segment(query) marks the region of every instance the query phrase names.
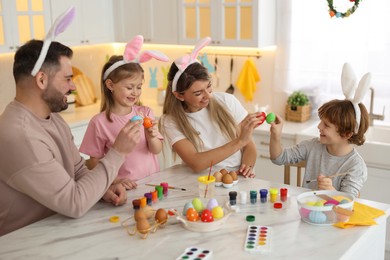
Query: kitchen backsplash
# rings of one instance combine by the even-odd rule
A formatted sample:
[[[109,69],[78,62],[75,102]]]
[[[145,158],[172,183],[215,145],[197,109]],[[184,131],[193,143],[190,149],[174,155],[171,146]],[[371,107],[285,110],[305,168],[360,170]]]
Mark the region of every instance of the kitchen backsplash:
[[[217,58],[217,73],[212,72],[214,87],[214,91],[224,91],[230,86],[230,63],[233,58],[233,63],[232,83],[234,87],[245,61],[249,58],[253,60],[259,74],[261,78],[261,82],[257,83],[257,88],[252,102],[245,102],[245,99],[238,89],[239,88],[235,88],[234,94],[242,103],[248,111],[253,111],[255,104],[262,106],[269,105],[271,110],[278,113],[283,113],[284,105],[273,105],[279,103],[273,94],[273,83],[274,71],[275,49],[271,49],[251,50],[243,49],[244,57],[236,47],[234,53],[239,53],[239,57],[234,55],[230,56],[230,51],[219,47],[208,47],[203,50],[207,55],[207,60],[203,60],[209,66],[214,68],[215,62],[215,58]],[[101,70],[108,57],[114,54],[119,55],[123,54],[124,43],[107,44],[75,47],[73,47],[74,53],[72,61],[73,65],[79,69],[92,80],[97,97],[100,98],[100,80]],[[171,60],[165,63],[153,60],[142,64],[145,72],[145,81],[142,96],[142,101],[146,106],[149,101],[157,102],[157,88],[163,87],[164,80],[164,76],[173,61],[184,54],[190,52],[193,46],[150,45],[145,44],[142,50],[151,49],[155,49],[164,52]],[[15,97],[15,85],[12,73],[13,57],[13,53],[0,54],[0,76],[1,80],[0,95],[0,113],[4,110],[5,106]],[[259,58],[252,56],[251,52],[256,53],[260,53],[261,57]],[[284,103],[286,97],[278,97]],[[162,70],[166,70],[165,74]]]

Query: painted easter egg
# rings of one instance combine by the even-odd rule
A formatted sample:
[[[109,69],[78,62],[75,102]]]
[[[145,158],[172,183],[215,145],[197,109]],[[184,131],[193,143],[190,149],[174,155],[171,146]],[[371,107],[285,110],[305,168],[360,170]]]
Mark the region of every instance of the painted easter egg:
[[[276,119],[276,115],[273,113],[269,113],[266,117],[266,122],[269,124],[275,121]]]
[[[188,221],[190,221],[195,222],[199,220],[199,215],[197,211],[193,208],[189,208],[187,211],[186,216]]]
[[[210,210],[206,209],[202,212],[201,217],[201,221],[204,222],[213,222],[214,220],[212,214],[212,212]]]
[[[221,206],[217,206],[216,208],[215,206],[211,212],[212,216],[213,214],[213,218],[217,219],[219,218],[223,218],[224,212],[223,214],[223,210]]]
[[[326,223],[327,219],[327,217],[323,212],[317,211],[311,211],[309,214],[309,220],[313,223],[318,224],[322,224]]]
[[[311,210],[304,208],[300,208],[300,213],[301,217],[308,219],[309,215],[311,211]]]
[[[184,206],[182,214],[183,214],[184,217],[186,214],[188,209],[190,208],[194,208],[193,204],[191,202],[187,202]]]
[[[148,129],[149,128],[153,126],[152,119],[148,117],[145,117],[143,120],[143,124],[144,128]]]
[[[259,116],[256,117],[259,118],[259,123],[257,124],[261,125],[266,119],[266,115],[265,112],[261,112]]]
[[[202,212],[204,209],[205,208],[203,202],[198,198],[194,198],[192,202],[192,203],[194,207],[197,212]]]
[[[137,115],[135,116],[134,116],[129,120],[132,122],[140,120],[143,121],[143,118],[141,116]]]
[[[218,203],[216,199],[214,198],[212,198],[208,201],[207,208],[208,209],[211,211],[213,208],[218,206]]]

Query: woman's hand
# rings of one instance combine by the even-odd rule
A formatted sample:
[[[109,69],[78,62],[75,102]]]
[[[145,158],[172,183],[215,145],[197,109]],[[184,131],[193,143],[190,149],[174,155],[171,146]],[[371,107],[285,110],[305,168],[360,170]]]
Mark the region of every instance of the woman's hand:
[[[259,125],[260,119],[259,121],[259,116],[261,116],[261,112],[257,112],[255,113],[251,113],[246,116],[241,122],[239,125],[238,138],[242,143],[243,141],[244,146],[249,143],[252,139],[252,137],[253,129]]]
[[[239,171],[238,172],[246,178],[254,178],[255,176],[255,174],[253,170],[253,167],[248,165],[242,164],[240,167]]]

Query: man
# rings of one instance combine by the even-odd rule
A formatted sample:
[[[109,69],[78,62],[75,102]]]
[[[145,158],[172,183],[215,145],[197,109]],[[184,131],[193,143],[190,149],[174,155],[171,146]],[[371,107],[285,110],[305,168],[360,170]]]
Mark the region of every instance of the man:
[[[67,108],[67,96],[75,87],[72,78],[72,71],[71,58],[73,54],[71,49],[57,42],[52,42],[42,65],[36,73],[31,73],[42,49],[43,42],[38,40],[31,40],[21,47],[15,54],[13,72],[16,84],[16,99],[9,103],[0,118],[0,236],[56,213],[75,218],[81,217],[101,198],[115,205],[123,205],[126,201],[126,191],[121,184],[111,185],[127,153],[131,152],[140,140],[140,125],[136,122],[130,122],[124,126],[112,147],[106,155],[93,170],[88,170],[74,143],[69,127],[58,113]]]

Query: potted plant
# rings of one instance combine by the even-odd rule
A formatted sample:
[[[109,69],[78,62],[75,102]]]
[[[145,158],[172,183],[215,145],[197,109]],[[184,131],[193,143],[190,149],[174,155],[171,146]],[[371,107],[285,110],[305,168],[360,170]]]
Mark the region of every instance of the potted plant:
[[[286,110],[286,114],[285,116],[287,121],[301,122],[306,121],[310,119],[311,113],[311,108],[310,101],[307,95],[304,93],[300,91],[295,91],[288,97],[287,101]]]

